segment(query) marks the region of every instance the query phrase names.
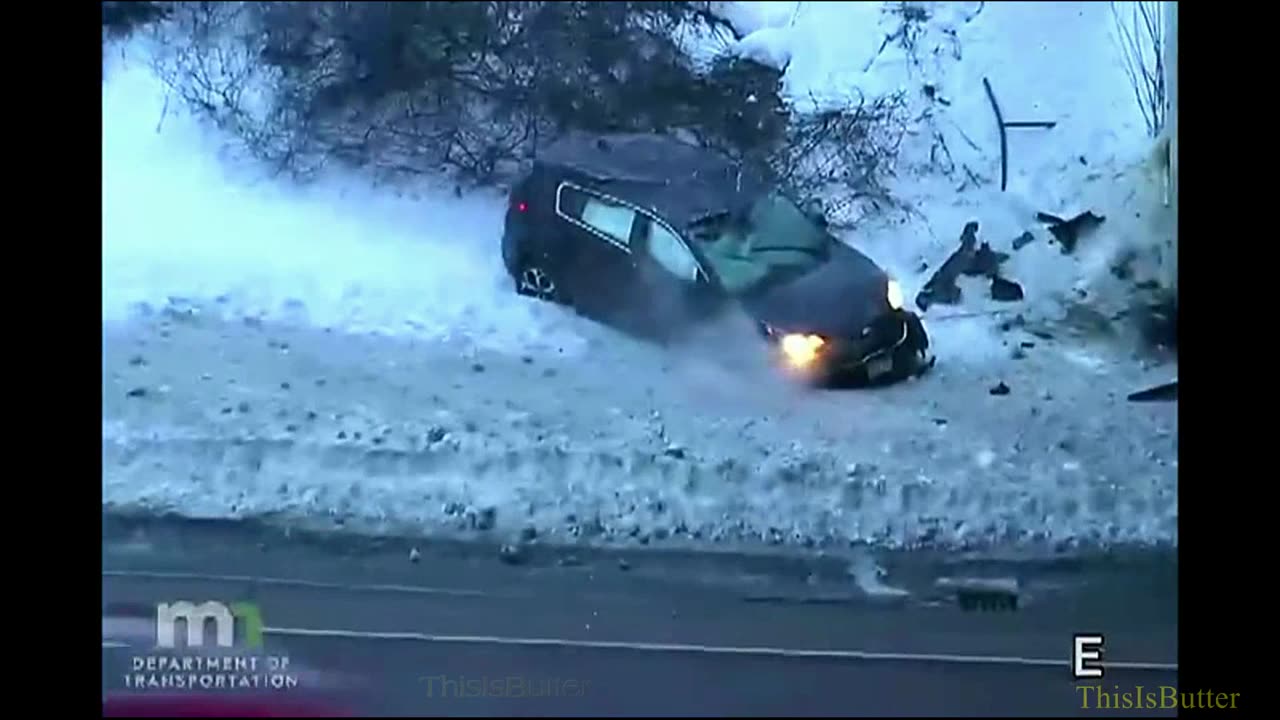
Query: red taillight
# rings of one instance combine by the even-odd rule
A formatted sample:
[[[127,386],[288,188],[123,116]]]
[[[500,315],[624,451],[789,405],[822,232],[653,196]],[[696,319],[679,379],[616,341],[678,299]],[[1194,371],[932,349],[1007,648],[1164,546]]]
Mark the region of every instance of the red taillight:
[[[528,208],[527,203],[523,202],[518,202],[516,205],[516,210],[521,213],[526,212]]]

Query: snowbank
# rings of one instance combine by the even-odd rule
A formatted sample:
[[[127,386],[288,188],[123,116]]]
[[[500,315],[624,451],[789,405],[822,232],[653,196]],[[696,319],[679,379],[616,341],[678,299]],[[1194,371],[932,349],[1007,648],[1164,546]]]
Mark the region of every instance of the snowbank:
[[[342,330],[456,339],[514,352],[546,344],[571,350],[581,344],[557,311],[514,298],[497,252],[504,198],[493,192],[456,197],[448,188],[423,188],[412,194],[372,188],[360,178],[330,179],[303,190],[234,158],[175,101],[170,102],[135,45],[122,57],[112,52],[103,89],[103,321],[122,322],[141,304],[163,306],[171,297],[220,301],[227,312],[237,316],[280,317]]]

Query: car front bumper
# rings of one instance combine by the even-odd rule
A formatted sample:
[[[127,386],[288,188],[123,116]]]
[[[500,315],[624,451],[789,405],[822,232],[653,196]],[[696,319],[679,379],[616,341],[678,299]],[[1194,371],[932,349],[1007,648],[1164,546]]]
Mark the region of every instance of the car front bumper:
[[[927,352],[930,344],[927,332],[919,316],[907,310],[900,310],[887,313],[874,320],[856,338],[838,338],[824,337],[824,343],[810,364],[803,367],[792,366],[792,370],[815,380],[825,381],[859,376],[865,380],[873,382],[896,379],[920,374],[932,366],[933,361]],[[770,332],[777,342],[781,334]]]
[[[917,368],[911,363],[924,362],[929,343],[928,335],[919,316],[909,311],[899,310],[880,317],[865,328],[861,337],[853,340],[839,339],[832,343],[832,350],[826,361],[828,372],[838,374],[866,371],[872,381],[885,374],[909,374]]]

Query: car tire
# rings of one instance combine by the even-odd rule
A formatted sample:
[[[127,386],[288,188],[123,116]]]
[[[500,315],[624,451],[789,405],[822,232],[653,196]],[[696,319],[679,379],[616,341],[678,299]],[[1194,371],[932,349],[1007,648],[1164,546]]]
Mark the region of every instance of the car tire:
[[[558,281],[558,277],[548,268],[545,262],[539,262],[527,256],[522,256],[515,264],[512,275],[517,294],[559,304],[569,305],[568,296]]]

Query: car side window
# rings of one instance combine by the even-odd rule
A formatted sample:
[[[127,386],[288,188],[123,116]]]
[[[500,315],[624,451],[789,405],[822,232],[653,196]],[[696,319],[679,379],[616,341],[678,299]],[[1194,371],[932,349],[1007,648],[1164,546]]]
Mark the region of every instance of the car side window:
[[[647,248],[650,255],[659,265],[680,279],[689,282],[696,282],[698,278],[699,266],[697,259],[682,241],[663,225],[655,222],[649,222]]]
[[[625,249],[629,244],[632,227],[637,215],[632,208],[592,195],[568,185],[562,187],[559,193],[557,211],[566,217],[577,221],[605,237],[609,241]]]

